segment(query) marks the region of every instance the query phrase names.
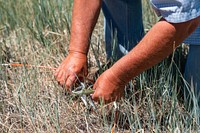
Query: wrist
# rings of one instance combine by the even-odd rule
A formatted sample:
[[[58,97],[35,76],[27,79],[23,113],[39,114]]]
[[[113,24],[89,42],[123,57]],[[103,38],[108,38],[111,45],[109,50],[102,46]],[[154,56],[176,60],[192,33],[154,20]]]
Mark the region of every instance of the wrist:
[[[71,40],[70,43],[68,50],[69,51],[73,52],[77,52],[87,55],[89,47],[89,46],[88,42],[81,41],[79,40],[81,42],[75,42]]]
[[[111,78],[110,79],[111,82],[114,83],[118,84],[119,85],[124,85],[128,83],[127,81],[122,78],[121,77],[122,73],[120,72],[119,74],[119,71],[115,71],[115,70],[111,68],[109,69],[108,69],[110,73],[109,73]],[[114,81],[116,82],[113,82]]]
[[[128,66],[124,64],[117,62],[110,68],[110,69],[113,74],[113,76],[114,74],[116,78],[119,78],[117,79],[125,84],[126,84],[135,76],[133,76],[131,71],[130,66]]]
[[[74,57],[83,59],[87,59],[87,53],[84,53],[80,51],[70,50],[68,50],[69,55],[73,56]]]

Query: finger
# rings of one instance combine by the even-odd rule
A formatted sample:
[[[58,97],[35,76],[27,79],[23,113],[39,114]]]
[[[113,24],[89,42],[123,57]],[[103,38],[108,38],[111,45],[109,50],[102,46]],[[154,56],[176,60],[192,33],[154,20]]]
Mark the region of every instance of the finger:
[[[56,78],[58,74],[57,68],[56,71],[54,73],[54,77]]]
[[[56,78],[59,77],[60,74],[63,73],[62,68],[61,70],[61,66],[59,66],[54,73],[54,75]]]
[[[78,75],[78,79],[80,82],[84,82],[86,79],[86,75],[83,73],[79,73]]]
[[[93,90],[97,90],[95,89],[98,88],[98,80],[94,83],[93,88]]]
[[[58,81],[59,85],[65,85],[66,77],[65,75],[64,77],[64,73],[60,72],[57,74],[56,80]]]
[[[60,70],[60,65],[57,69],[56,67],[55,73],[58,73]]]
[[[64,76],[64,72],[63,71],[59,71],[56,77],[56,78],[58,81],[61,80],[65,78]]]
[[[67,79],[65,84],[68,90],[69,88],[70,90],[70,87],[74,84],[76,77],[75,75],[70,75]]]
[[[98,99],[96,95],[97,95],[96,92],[96,82],[93,86],[93,90],[95,90],[93,94],[91,94],[92,100],[97,101],[98,101]]]
[[[61,70],[62,70],[63,66],[61,63],[56,69],[54,73],[55,73],[56,76]]]
[[[92,96],[93,101],[98,102],[100,104],[106,104],[111,102],[111,100],[110,99],[106,100],[104,97],[100,96],[97,94],[98,95],[95,94],[93,95]]]
[[[83,72],[84,76],[87,76],[88,75],[88,71],[87,66],[85,66]]]
[[[59,67],[55,70],[54,75],[54,76],[56,79],[60,71]]]
[[[96,91],[92,94],[92,98],[95,102],[99,102],[99,97],[100,97],[97,91]]]

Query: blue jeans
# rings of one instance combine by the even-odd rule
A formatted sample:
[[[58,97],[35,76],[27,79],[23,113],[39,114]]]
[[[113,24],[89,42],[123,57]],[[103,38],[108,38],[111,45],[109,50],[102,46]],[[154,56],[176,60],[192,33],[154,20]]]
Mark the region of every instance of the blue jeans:
[[[200,61],[199,57],[200,53],[200,24],[199,26],[185,41],[184,39],[184,43],[189,44],[190,44],[188,56],[186,61],[184,77],[191,87],[189,87],[189,90],[193,89],[194,91],[194,93],[199,103],[199,107],[200,105]],[[187,90],[186,91],[187,93]]]
[[[127,53],[129,51],[141,40],[144,35],[143,25],[142,18],[142,9],[141,0],[114,0],[116,1],[110,0],[103,0],[102,8],[105,18],[105,37],[106,49],[107,59],[113,58],[113,59],[117,60]]]
[[[199,99],[200,101],[200,61],[199,57],[200,51],[200,45],[190,45],[189,51],[186,63],[185,68],[184,76],[187,82],[191,85],[191,84],[193,85],[192,88],[194,87],[194,94],[196,95],[197,99]]]

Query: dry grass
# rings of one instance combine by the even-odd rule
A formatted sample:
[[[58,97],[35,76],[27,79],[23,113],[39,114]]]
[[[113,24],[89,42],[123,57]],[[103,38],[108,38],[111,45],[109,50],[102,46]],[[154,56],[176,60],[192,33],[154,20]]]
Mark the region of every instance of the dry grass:
[[[187,109],[179,97],[179,92],[180,86],[179,82],[181,75],[177,69],[169,65],[167,61],[164,61],[159,64],[148,71],[143,73],[137,77],[127,86],[125,98],[118,103],[119,107],[119,118],[115,121],[115,110],[113,104],[105,105],[97,105],[97,111],[87,110],[79,97],[73,97],[67,93],[65,89],[58,85],[54,78],[52,70],[48,69],[24,67],[18,67],[0,66],[0,132],[73,132],[111,132],[114,122],[116,125],[115,132],[195,132],[199,130],[199,109],[197,105],[193,108]],[[0,1],[0,53],[0,63],[21,63],[34,65],[38,66],[57,67],[67,54],[67,46],[69,43],[69,34],[71,15],[71,1],[54,0],[50,1],[24,0],[17,0],[17,2],[9,1]],[[92,47],[89,52],[89,59],[90,77],[94,76],[94,71],[98,69],[98,64],[102,64],[106,63],[105,56],[103,29],[103,17],[101,13],[101,16],[93,34],[91,41]],[[144,5],[144,17],[145,29],[149,29],[157,19],[154,15],[149,15],[149,6]]]

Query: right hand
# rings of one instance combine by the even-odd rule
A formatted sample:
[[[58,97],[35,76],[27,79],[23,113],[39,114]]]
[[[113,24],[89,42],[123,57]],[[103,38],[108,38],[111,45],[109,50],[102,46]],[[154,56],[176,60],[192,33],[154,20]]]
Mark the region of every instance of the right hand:
[[[104,102],[104,103],[108,103],[112,102],[116,100],[119,100],[124,94],[124,90],[126,83],[123,81],[118,77],[116,77],[116,73],[113,73],[112,68],[110,68],[100,75],[96,81],[93,87],[93,88],[95,91],[93,95],[92,94],[92,99],[95,101],[99,102],[101,98]]]
[[[59,84],[65,87],[70,91],[70,87],[75,83],[77,78],[80,78],[86,76],[88,74],[87,63],[87,55],[79,52],[71,51],[70,50],[69,54],[60,65],[57,69],[54,75]]]

